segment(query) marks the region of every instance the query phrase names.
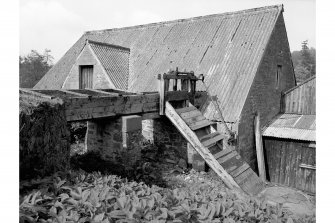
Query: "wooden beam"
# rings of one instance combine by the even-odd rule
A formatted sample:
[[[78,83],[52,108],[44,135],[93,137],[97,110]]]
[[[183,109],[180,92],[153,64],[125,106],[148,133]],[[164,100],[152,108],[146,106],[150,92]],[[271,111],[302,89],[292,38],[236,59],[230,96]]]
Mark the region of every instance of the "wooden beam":
[[[161,118],[161,116],[160,116],[158,111],[154,112],[150,112],[144,113],[142,115],[142,120],[150,119],[154,119]]]
[[[189,99],[189,95],[188,91],[167,91],[165,95],[165,101],[176,101],[187,100]]]
[[[70,94],[75,95],[81,97],[85,97],[86,98],[90,97],[90,95],[79,93],[63,89],[58,89],[58,90],[67,94]]]
[[[163,77],[163,79],[179,79],[184,80],[182,79],[193,80],[198,80],[198,78],[197,77],[193,75],[193,76],[190,74],[184,75],[168,74],[164,74]]]
[[[65,103],[66,111],[65,111],[67,120],[70,121],[86,120],[90,119],[108,117],[119,115],[137,114],[141,115],[145,113],[155,113],[159,111],[159,94],[148,94],[146,95],[128,95],[113,97],[107,97],[85,98],[71,98],[66,100]]]
[[[164,115],[166,97],[166,93],[169,89],[169,79],[164,79],[161,74],[158,74],[159,91],[160,99],[160,115]],[[164,73],[163,77],[165,75]]]
[[[260,118],[258,112],[254,119],[255,135],[256,148],[257,160],[259,176],[265,183],[266,180],[266,174],[265,169],[264,154],[263,147],[262,136],[260,126]]]
[[[23,93],[29,94],[34,96],[41,97],[49,99],[54,99],[55,97],[56,96],[52,96],[37,92],[32,90],[33,89],[28,89],[20,88],[19,91],[21,91]]]
[[[93,89],[84,89],[87,90],[98,93],[104,94],[110,96],[119,96],[120,94],[119,93],[109,92],[101,90]]]
[[[174,125],[179,131],[188,141],[193,147],[204,159],[209,166],[216,172],[226,185],[227,187],[231,189],[236,188],[236,189],[240,188],[239,186],[234,180],[222,167],[216,160],[214,157],[206,147],[204,147],[200,141],[197,136],[188,126],[177,113],[174,109],[169,102],[166,102],[165,113],[166,115],[171,121]]]

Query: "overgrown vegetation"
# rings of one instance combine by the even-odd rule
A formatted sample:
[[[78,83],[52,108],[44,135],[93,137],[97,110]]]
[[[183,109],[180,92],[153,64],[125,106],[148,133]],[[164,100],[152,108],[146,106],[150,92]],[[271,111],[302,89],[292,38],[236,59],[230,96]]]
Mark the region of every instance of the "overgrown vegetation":
[[[31,52],[27,55],[19,56],[19,78],[20,76],[19,86],[22,88],[33,88],[38,81],[42,78],[53,65],[53,57],[50,53],[51,51],[47,49],[44,50],[43,55],[35,50],[31,50]]]
[[[315,222],[314,216],[294,221],[280,206],[274,207],[270,206],[264,202],[251,198],[244,200],[228,191],[224,193],[204,188],[178,188],[173,190],[144,184],[126,180],[114,175],[103,175],[99,173],[88,174],[83,172],[70,172],[66,173],[58,173],[51,177],[43,179],[43,183],[38,186],[42,189],[31,192],[20,199],[20,222],[53,222],[57,223],[74,222],[99,222],[103,223],[112,222],[233,222]],[[28,182],[21,186],[29,186]]]
[[[19,155],[20,163],[20,180],[36,178],[38,176],[46,176],[58,171],[67,169],[69,166],[70,150],[69,143],[67,140],[69,132],[66,126],[66,121],[63,106],[58,100],[51,100],[35,97],[28,95],[20,95],[19,133],[20,139],[19,147],[20,151]]]

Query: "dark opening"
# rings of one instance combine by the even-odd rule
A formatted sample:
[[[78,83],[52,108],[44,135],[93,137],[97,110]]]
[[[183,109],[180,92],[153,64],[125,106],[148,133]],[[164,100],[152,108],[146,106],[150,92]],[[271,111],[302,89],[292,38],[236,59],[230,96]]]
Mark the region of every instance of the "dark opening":
[[[81,65],[83,66],[79,66],[79,89],[93,88],[93,65]]]
[[[277,65],[276,80],[276,89],[278,89],[280,84],[280,80],[282,73],[282,65]]]

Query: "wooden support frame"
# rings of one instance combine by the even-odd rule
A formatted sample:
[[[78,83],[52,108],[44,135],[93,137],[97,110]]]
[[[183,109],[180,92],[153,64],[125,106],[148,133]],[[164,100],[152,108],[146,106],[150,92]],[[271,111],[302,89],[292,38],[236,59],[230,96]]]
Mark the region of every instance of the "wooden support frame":
[[[21,88],[18,90],[24,93],[29,94],[34,96],[39,97],[50,99],[55,99],[55,97],[53,96],[48,95],[38,92],[28,89]]]
[[[180,106],[183,102],[186,106],[187,101],[191,102],[193,105],[195,100],[196,86],[196,81],[200,79],[195,76],[193,71],[189,72],[182,72],[178,71],[178,66],[175,71],[170,71],[167,73],[162,74],[158,74],[157,78],[158,80],[158,86],[160,98],[160,109],[159,114],[164,116],[165,104],[166,101],[180,101]],[[169,91],[170,80],[172,80],[172,91]],[[178,83],[180,87],[178,91]]]

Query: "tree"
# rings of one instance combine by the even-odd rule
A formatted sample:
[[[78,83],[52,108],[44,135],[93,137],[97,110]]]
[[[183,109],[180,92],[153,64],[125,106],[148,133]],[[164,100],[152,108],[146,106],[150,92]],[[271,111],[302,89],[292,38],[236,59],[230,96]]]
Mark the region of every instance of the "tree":
[[[292,52],[292,59],[294,67],[296,78],[298,84],[316,74],[316,59],[315,61],[316,50],[313,48],[309,48],[308,45],[308,40],[306,40],[302,42],[302,48],[300,51],[296,51]]]
[[[51,50],[47,49],[45,49],[43,54],[41,54],[35,50],[31,50],[31,51],[28,55],[24,56],[19,56],[19,73],[20,81],[19,83],[21,88],[32,88],[45,74],[53,65],[53,56],[50,54]]]

